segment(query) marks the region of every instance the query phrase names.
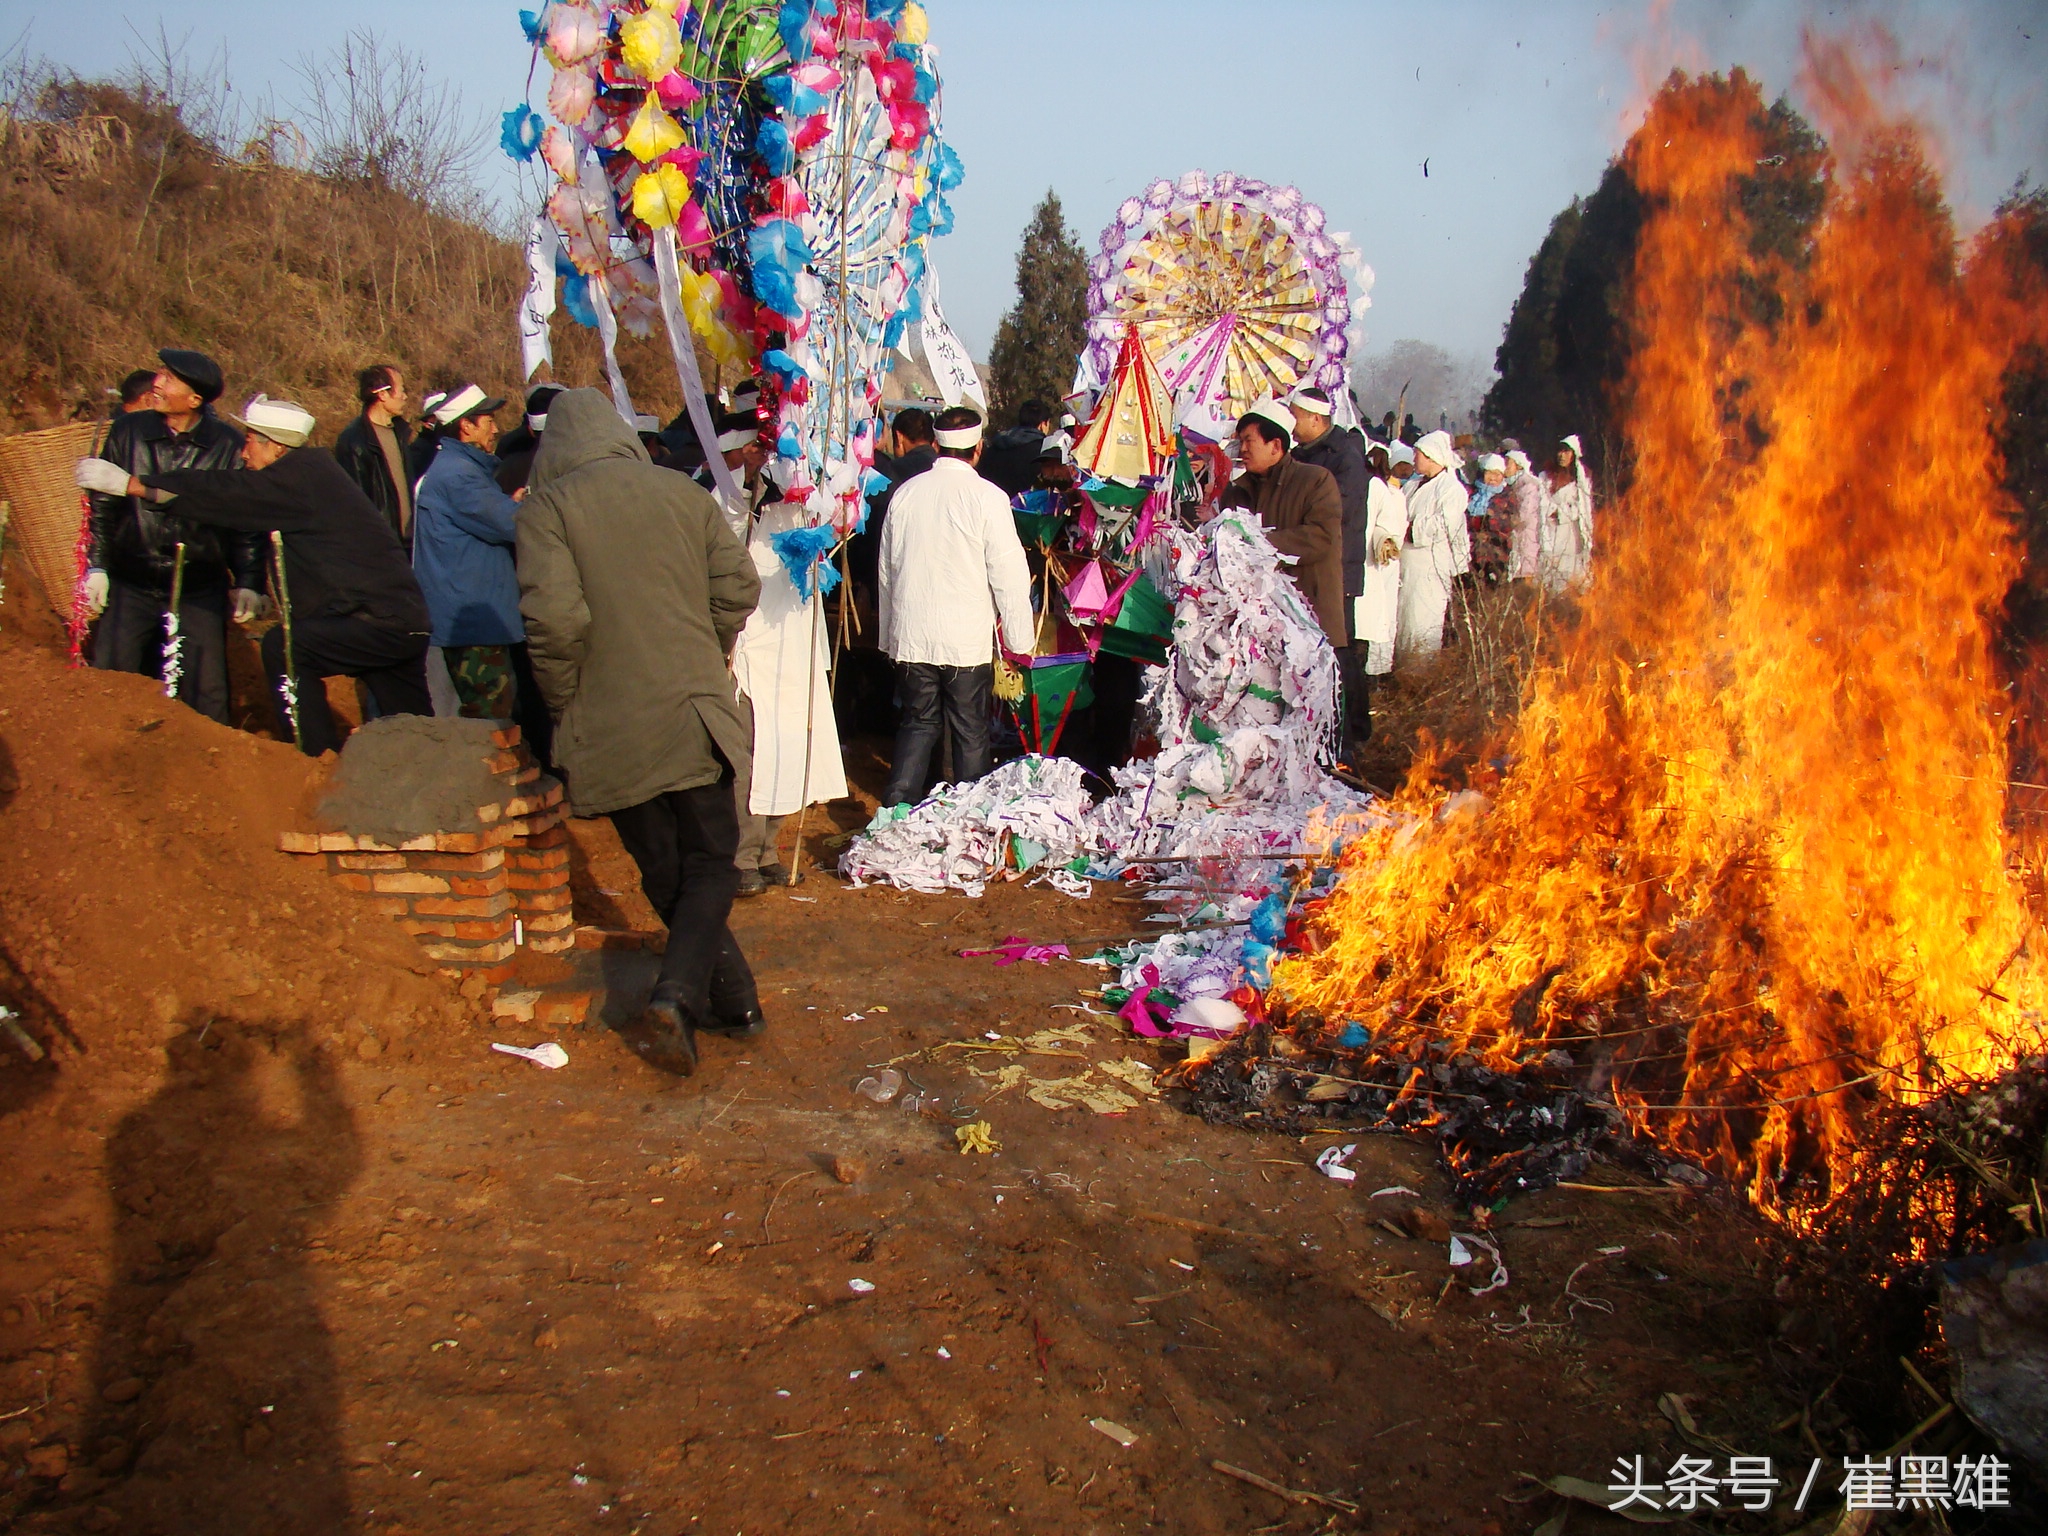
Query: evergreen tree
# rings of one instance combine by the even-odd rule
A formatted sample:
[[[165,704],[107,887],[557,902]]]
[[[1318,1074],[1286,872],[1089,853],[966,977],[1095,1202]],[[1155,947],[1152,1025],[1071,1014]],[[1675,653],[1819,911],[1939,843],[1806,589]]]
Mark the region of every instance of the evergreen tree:
[[[1088,273],[1085,254],[1065,222],[1059,198],[1049,189],[1024,233],[1017,261],[1017,302],[999,324],[989,360],[990,403],[998,425],[1010,426],[1016,407],[1031,399],[1053,406],[1069,390],[1086,338]]]
[[[1531,263],[1495,359],[1499,377],[1482,407],[1482,422],[1492,434],[1518,437],[1540,467],[1562,434],[1581,434],[1590,466],[1616,490],[1627,483],[1630,457],[1614,391],[1626,374],[1632,350],[1628,298],[1640,230],[1648,210],[1629,170],[1634,156],[1627,147],[1607,168],[1595,193],[1560,212]],[[1767,108],[1757,84],[1738,68],[1728,76],[1672,74],[1663,91],[1729,94],[1746,99],[1765,151],[1736,192],[1749,227],[1748,264],[1732,275],[1742,294],[1746,322],[1774,328],[1788,301],[1765,273],[1802,267],[1827,188],[1827,151],[1822,139],[1783,99]]]

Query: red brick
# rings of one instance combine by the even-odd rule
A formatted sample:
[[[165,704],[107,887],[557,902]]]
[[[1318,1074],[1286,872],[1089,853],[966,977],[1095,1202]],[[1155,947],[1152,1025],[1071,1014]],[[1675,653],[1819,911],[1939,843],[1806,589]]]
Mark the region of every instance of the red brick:
[[[499,892],[495,894],[463,897],[415,897],[409,903],[410,911],[419,917],[478,919],[500,916],[513,910],[513,900],[509,893]]]
[[[378,875],[371,876],[371,888],[380,893],[416,895],[444,895],[450,892],[449,880],[445,877],[412,871]]]
[[[407,898],[395,896],[373,896],[366,897],[367,904],[374,910],[384,915],[395,917],[402,917],[411,913],[412,903]]]
[[[510,781],[514,786],[532,784],[540,779],[540,770],[537,764],[530,763],[510,776]]]
[[[406,867],[426,872],[480,874],[502,867],[505,859],[505,851],[501,848],[494,847],[473,853],[448,853],[440,852],[406,855]]]
[[[530,755],[516,750],[500,750],[487,760],[486,765],[492,774],[502,776],[518,772],[524,762],[528,761]]]
[[[534,1020],[537,1024],[562,1026],[582,1024],[588,1018],[595,995],[589,990],[572,991],[552,991],[544,993],[536,1007]]]
[[[514,873],[507,875],[505,884],[508,890],[515,893],[546,892],[569,889],[571,882],[570,873],[566,868],[558,871],[535,873]]]
[[[492,740],[495,746],[508,750],[521,745],[522,733],[519,725],[508,723],[492,733]]]
[[[509,933],[501,939],[482,943],[439,937],[420,937],[420,947],[429,957],[438,961],[485,965],[510,959],[514,956],[516,947]]]
[[[573,895],[568,889],[552,892],[519,892],[514,895],[515,903],[522,914],[535,913],[547,913],[571,910],[573,903]]]
[[[450,894],[461,896],[486,896],[500,894],[507,890],[506,877],[501,871],[494,871],[487,875],[477,876],[451,875],[447,877]]]
[[[477,818],[483,823],[488,825],[498,822],[505,814],[506,806],[498,802],[492,802],[477,807]]]
[[[554,954],[569,951],[575,948],[574,934],[566,932],[558,934],[529,935],[527,948],[533,952],[541,954]]]
[[[568,882],[572,868],[566,854],[550,853],[533,859],[518,858],[508,862],[508,881],[516,879]]]
[[[496,832],[480,833],[437,833],[431,845],[439,851],[446,853],[473,853],[500,846],[507,840]]]
[[[408,867],[408,855],[397,853],[367,854],[363,853],[345,854],[326,854],[330,869],[360,871],[380,871],[401,870]]]
[[[314,833],[286,832],[279,836],[279,847],[281,851],[294,854],[314,854],[321,851],[319,835]]]
[[[557,823],[544,830],[535,833],[526,839],[523,846],[524,850],[535,851],[558,848],[567,849],[570,845],[570,838],[567,828]],[[511,851],[521,851],[516,848]]]
[[[363,892],[371,892],[374,888],[373,877],[366,874],[336,873],[331,876],[336,883],[349,890]]]
[[[558,912],[536,913],[521,913],[520,918],[528,934],[537,933],[572,932],[575,926],[573,911],[564,910]]]

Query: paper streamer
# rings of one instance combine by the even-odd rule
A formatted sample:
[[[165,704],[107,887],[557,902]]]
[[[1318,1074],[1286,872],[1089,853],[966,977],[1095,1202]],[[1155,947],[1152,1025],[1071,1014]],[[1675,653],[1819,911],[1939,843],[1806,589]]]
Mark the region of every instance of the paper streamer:
[[[608,283],[600,276],[592,279],[588,285],[589,297],[597,315],[606,371],[615,407],[630,427],[635,425],[637,414],[616,358],[617,322],[610,300]]]
[[[921,324],[921,333],[927,366],[948,407],[958,406],[964,399],[970,399],[986,414],[986,396],[974,365],[967,351],[947,324],[940,307],[935,273],[928,266],[924,282],[924,318]]]
[[[660,307],[668,340],[691,423],[703,448],[718,496],[729,512],[744,519],[747,506],[746,496],[719,449],[696,356],[693,336],[681,309],[681,292],[675,230],[671,227],[656,230],[652,253],[659,284]]]
[[[552,368],[552,351],[549,321],[557,306],[556,265],[559,238],[551,220],[543,214],[534,216],[526,247],[529,284],[520,312],[520,336],[525,378],[530,381],[543,362]]]

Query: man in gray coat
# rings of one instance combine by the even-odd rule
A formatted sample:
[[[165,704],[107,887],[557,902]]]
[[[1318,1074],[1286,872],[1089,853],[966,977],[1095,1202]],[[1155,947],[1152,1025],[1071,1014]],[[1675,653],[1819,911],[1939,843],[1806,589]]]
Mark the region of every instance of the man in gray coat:
[[[577,816],[608,815],[640,868],[645,895],[670,929],[658,982],[631,1041],[651,1064],[686,1077],[695,1070],[700,1029],[748,1039],[764,1027],[753,976],[726,924],[738,882],[734,779],[749,762],[750,741],[726,660],[760,593],[756,568],[709,494],[682,475],[654,467],[638,438],[602,393],[581,388],[554,397],[517,528],[517,564],[530,657],[540,689],[557,722],[553,750]]]

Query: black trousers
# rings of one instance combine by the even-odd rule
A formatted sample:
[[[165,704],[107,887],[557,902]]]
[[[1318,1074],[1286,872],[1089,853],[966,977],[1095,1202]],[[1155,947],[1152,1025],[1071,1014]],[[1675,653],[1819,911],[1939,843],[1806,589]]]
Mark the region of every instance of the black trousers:
[[[895,671],[899,720],[890,779],[881,800],[884,805],[910,804],[922,798],[933,752],[941,736],[941,718],[953,741],[955,779],[963,783],[984,777],[993,767],[989,736],[993,675],[993,663],[972,667],[899,662]]]
[[[1342,738],[1346,748],[1367,743],[1372,735],[1370,708],[1370,680],[1365,668],[1365,644],[1356,640],[1338,648],[1343,721]]]
[[[639,805],[611,813],[610,819],[640,870],[642,888],[655,912],[668,923],[669,935],[654,996],[675,1001],[698,1022],[716,1022],[757,1006],[755,979],[727,923],[740,878],[735,862],[739,834],[733,774],[729,767],[718,783],[666,793]]]
[[[314,757],[337,746],[337,733],[326,700],[324,680],[332,675],[359,678],[368,686],[380,715],[433,714],[423,666],[429,637],[392,631],[353,617],[293,617],[293,669],[300,716],[301,750]],[[291,721],[284,694],[284,630],[280,623],[264,635],[260,651],[270,682],[278,729],[285,740],[291,738]]]
[[[226,587],[188,588],[180,594],[181,674],[178,698],[199,713],[222,724],[227,722],[229,699],[225,638],[229,599]],[[101,617],[94,644],[93,664],[96,668],[161,677],[168,595],[110,578],[108,604]]]

